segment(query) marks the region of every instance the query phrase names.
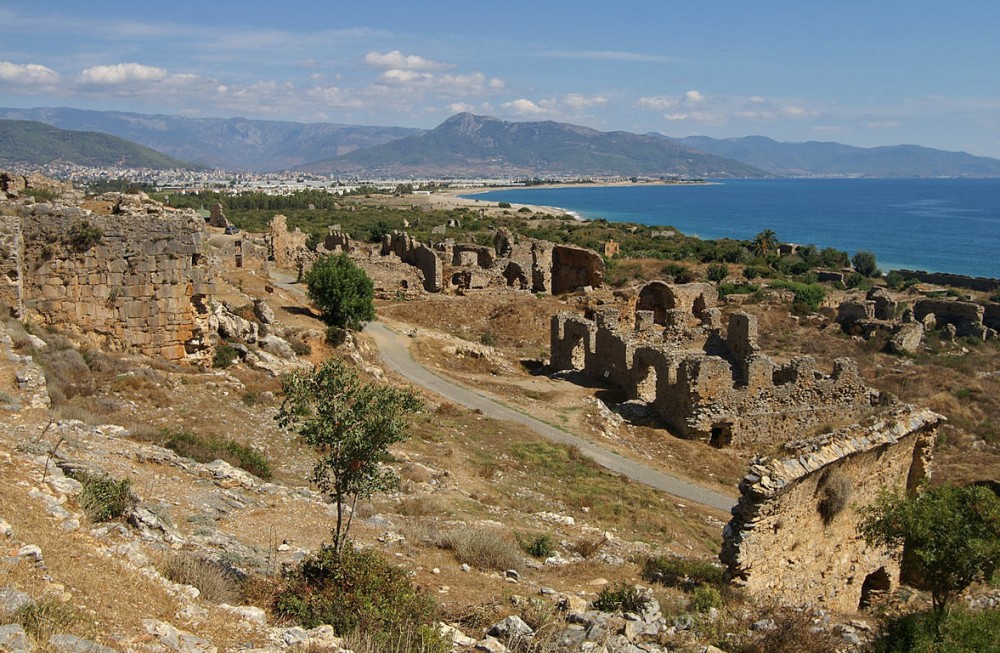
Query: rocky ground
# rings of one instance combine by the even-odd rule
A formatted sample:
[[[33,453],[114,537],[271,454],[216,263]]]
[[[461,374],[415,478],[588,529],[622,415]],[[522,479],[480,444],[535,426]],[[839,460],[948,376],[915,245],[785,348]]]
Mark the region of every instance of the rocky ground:
[[[273,421],[281,395],[276,377],[243,363],[224,369],[201,369],[78,348],[55,332],[28,333],[12,322],[0,334],[0,541],[0,615],[23,622],[0,626],[0,649],[15,651],[85,651],[339,650],[349,646],[325,627],[309,631],[274,619],[268,578],[328,541],[334,510],[306,481],[313,455]],[[393,466],[403,480],[400,490],[359,506],[353,536],[408,569],[415,583],[437,598],[458,650],[701,650],[734,631],[747,644],[779,629],[828,634],[839,649],[861,642],[871,624],[847,615],[774,613],[730,599],[725,607],[694,605],[690,592],[640,581],[640,564],[651,554],[668,554],[709,561],[717,554],[724,515],[700,509],[601,471],[568,449],[541,441],[523,426],[493,421],[428,394],[426,408],[413,422],[410,441],[393,450]],[[638,405],[622,404],[615,392],[544,374],[550,314],[567,306],[556,299],[504,292],[386,304],[379,311],[397,330],[411,332],[414,355],[436,371],[624,454],[709,485],[731,489],[742,474],[750,452],[719,451],[670,436]],[[835,333],[828,318],[793,319],[784,303],[760,304],[762,345],[778,358],[806,352],[826,363],[843,354],[857,357],[869,382],[952,418],[938,455],[938,479],[975,480],[1000,477],[996,435],[999,355],[995,344],[934,343],[920,356],[900,358],[874,351],[870,344]],[[299,356],[308,363],[343,354],[376,380],[397,381],[363,337],[353,338],[336,353],[322,343],[322,326],[297,294],[278,288],[268,296],[264,280],[248,277],[228,287],[230,305],[264,296],[283,332],[308,345]],[[274,477],[265,481],[222,461],[196,462],[159,445],[164,431],[238,440],[272,461]],[[81,505],[80,471],[129,480],[135,500],[123,519],[102,524],[87,518]],[[590,605],[602,588],[643,583],[643,609],[601,613]],[[476,532],[500,545],[487,560],[464,560],[442,544],[448,534]],[[249,577],[256,581],[207,590],[205,563],[228,578]],[[545,558],[532,558],[517,542],[547,536],[553,548]],[[175,570],[186,563],[200,569],[199,590]],[[582,296],[568,299],[572,308],[593,300]]]

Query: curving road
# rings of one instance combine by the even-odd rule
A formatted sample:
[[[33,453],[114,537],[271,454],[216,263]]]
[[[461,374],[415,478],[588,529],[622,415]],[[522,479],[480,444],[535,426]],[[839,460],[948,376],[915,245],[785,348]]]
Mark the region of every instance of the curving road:
[[[410,354],[405,337],[389,329],[382,323],[370,322],[363,331],[373,338],[385,363],[408,380],[445,398],[496,419],[517,422],[530,428],[548,440],[577,447],[584,454],[606,469],[685,500],[727,512],[737,503],[734,498],[696,485],[610,451],[585,439],[575,436],[464,387],[438,376],[414,360]]]
[[[530,428],[543,437],[551,441],[577,447],[581,452],[606,469],[682,499],[727,512],[736,504],[734,497],[710,490],[622,456],[585,439],[573,435],[462,386],[438,376],[413,359],[407,345],[407,338],[391,330],[379,322],[370,322],[363,331],[373,338],[384,362],[391,368],[410,381],[445,398],[496,419],[516,422]],[[302,286],[293,282],[295,277],[272,270],[270,275],[276,284],[292,292],[304,294]]]

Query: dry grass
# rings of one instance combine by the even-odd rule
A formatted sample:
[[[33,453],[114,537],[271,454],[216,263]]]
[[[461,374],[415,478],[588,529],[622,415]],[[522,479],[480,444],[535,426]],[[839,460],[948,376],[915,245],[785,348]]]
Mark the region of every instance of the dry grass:
[[[438,546],[452,552],[457,561],[483,571],[501,571],[521,568],[524,561],[517,544],[505,535],[504,531],[494,528],[474,527],[472,528],[458,528],[446,531],[439,535]]]
[[[200,592],[203,599],[215,603],[236,603],[241,599],[240,585],[235,576],[220,564],[186,552],[168,552],[155,559],[155,565],[162,575],[173,582],[196,587]]]

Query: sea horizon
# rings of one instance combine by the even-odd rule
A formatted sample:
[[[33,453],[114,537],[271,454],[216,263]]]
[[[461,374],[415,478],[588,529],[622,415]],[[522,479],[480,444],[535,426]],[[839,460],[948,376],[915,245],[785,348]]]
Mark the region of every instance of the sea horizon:
[[[465,198],[555,208],[579,218],[673,227],[686,235],[711,240],[725,238],[749,240],[764,229],[772,229],[782,242],[841,249],[851,254],[862,250],[874,252],[881,270],[906,269],[1000,279],[1000,264],[995,253],[1000,251],[1000,179],[925,179],[813,178],[801,179],[710,180],[704,184],[645,184],[602,186],[529,187],[463,194]]]

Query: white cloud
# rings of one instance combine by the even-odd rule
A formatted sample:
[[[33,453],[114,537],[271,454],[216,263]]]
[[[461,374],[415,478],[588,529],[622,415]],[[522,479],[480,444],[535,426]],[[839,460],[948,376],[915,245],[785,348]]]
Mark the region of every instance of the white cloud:
[[[768,100],[764,97],[760,96],[753,96],[748,99],[748,103],[755,104],[767,104]]]
[[[51,87],[58,83],[60,78],[59,74],[46,66],[38,64],[18,64],[0,60],[0,83],[25,87]]]
[[[698,104],[702,104],[706,102],[706,98],[697,90],[689,90],[684,95],[684,99],[685,103],[691,105]]]
[[[387,53],[369,52],[365,57],[365,64],[377,68],[419,71],[443,70],[452,66],[437,62],[415,55],[403,55],[398,49]]]
[[[672,109],[678,106],[680,101],[675,98],[663,96],[649,96],[640,98],[636,102],[636,107],[654,111],[662,111]]]
[[[670,63],[677,62],[676,58],[660,55],[615,51],[594,51],[579,50],[575,51],[555,51],[543,52],[539,56],[554,58],[609,61],[624,61],[646,63]]]
[[[900,127],[900,123],[895,120],[882,120],[865,123],[864,125],[866,128],[873,129],[895,129]]]
[[[135,63],[120,63],[112,65],[99,65],[82,70],[78,80],[81,84],[90,85],[112,86],[140,82],[156,82],[166,80],[170,74],[162,68]]]
[[[608,98],[601,96],[587,96],[580,94],[569,94],[564,98],[563,103],[569,108],[578,110],[592,107],[608,105]]]
[[[513,114],[518,115],[529,115],[533,116],[544,115],[552,113],[552,109],[544,107],[528,99],[522,98],[501,104],[500,108]]]

